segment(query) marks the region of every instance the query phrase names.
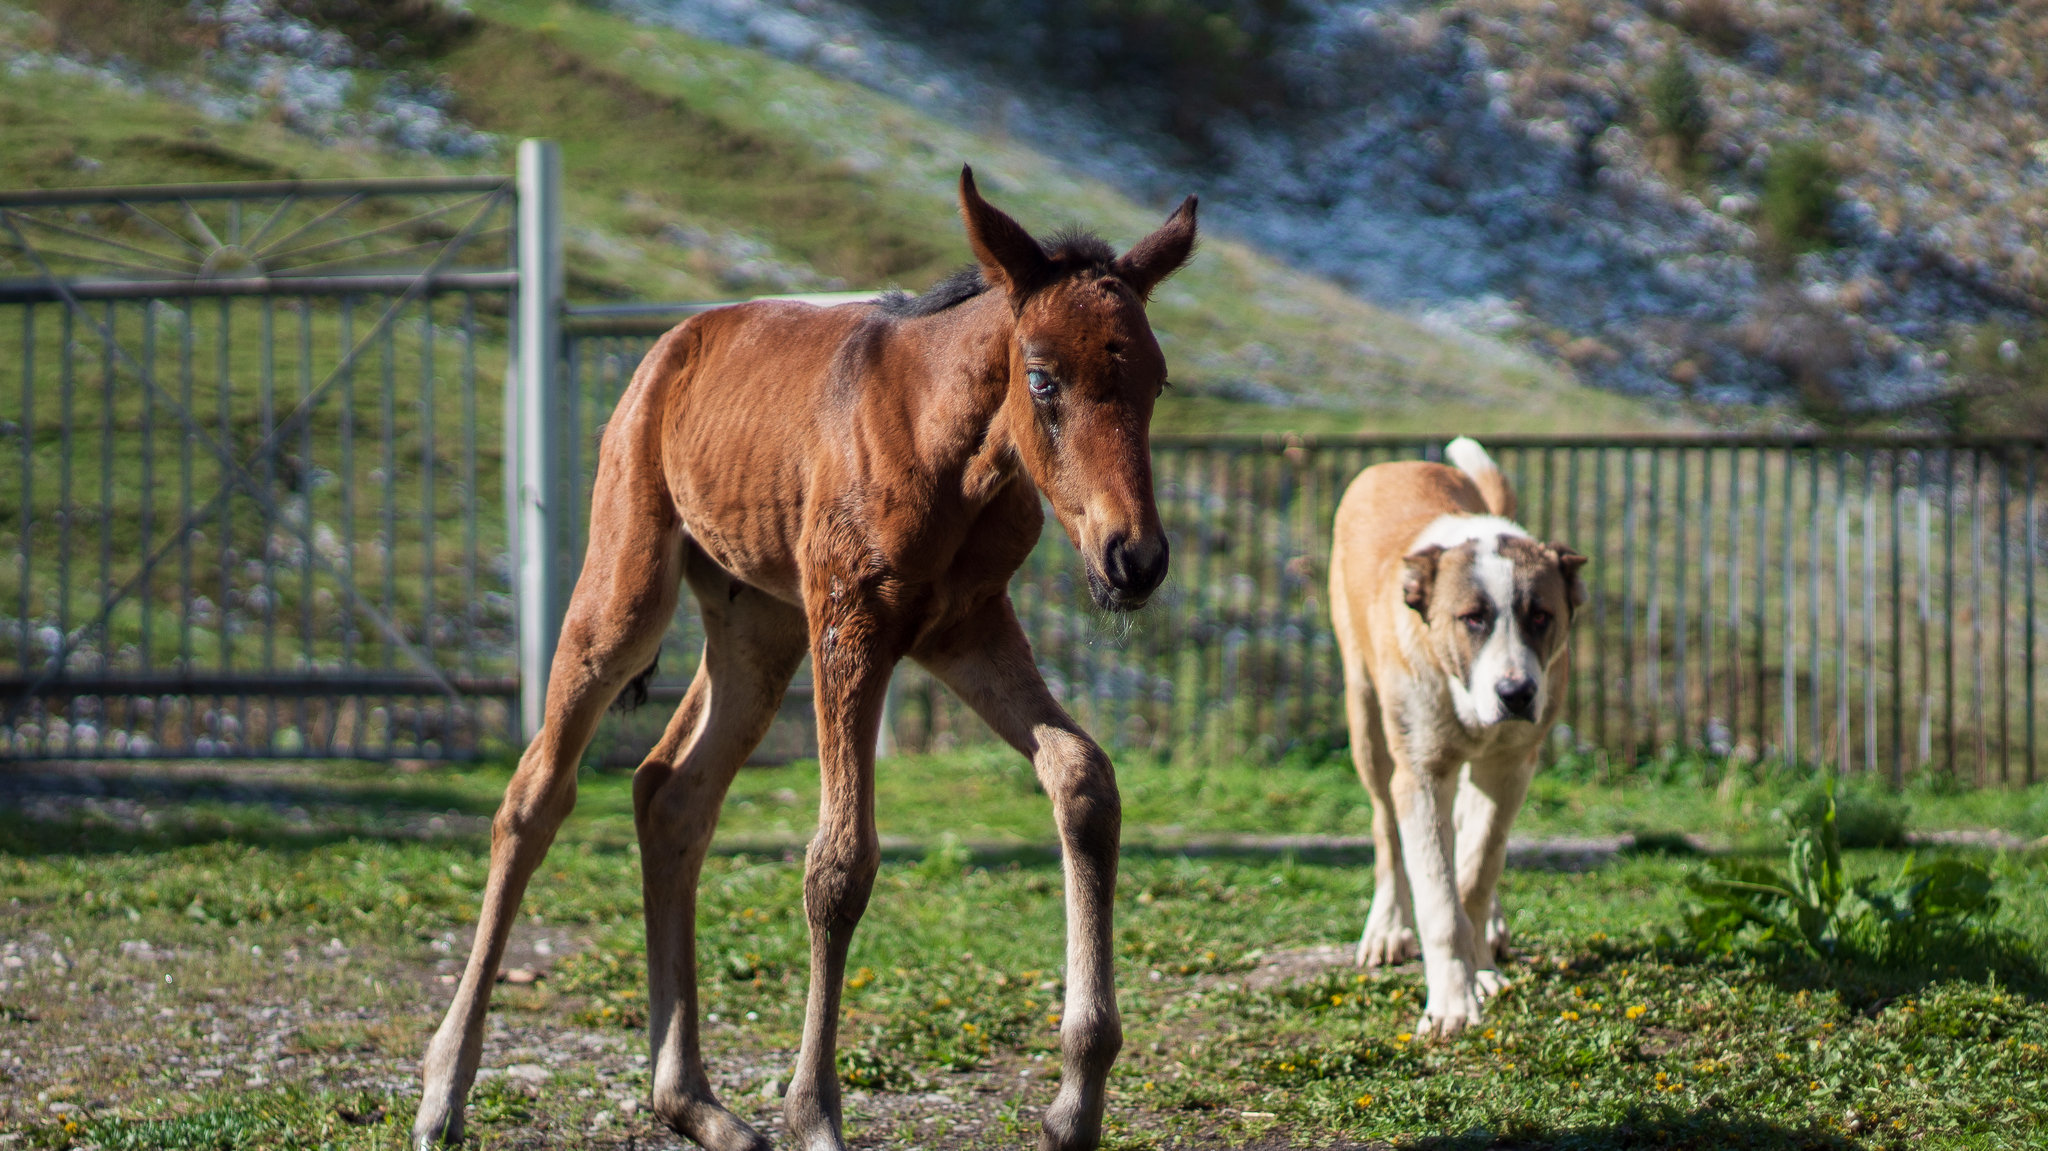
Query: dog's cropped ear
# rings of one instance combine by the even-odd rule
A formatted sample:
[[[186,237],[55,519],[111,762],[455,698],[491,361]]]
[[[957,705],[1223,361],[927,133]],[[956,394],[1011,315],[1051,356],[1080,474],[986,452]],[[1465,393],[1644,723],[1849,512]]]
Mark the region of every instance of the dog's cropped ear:
[[[1427,617],[1427,609],[1433,588],[1439,559],[1444,549],[1438,545],[1429,545],[1405,556],[1403,560],[1402,597],[1407,606]]]
[[[1568,601],[1575,610],[1587,602],[1588,594],[1580,577],[1580,569],[1589,561],[1587,557],[1560,543],[1552,543],[1548,545],[1555,558],[1567,589]]]

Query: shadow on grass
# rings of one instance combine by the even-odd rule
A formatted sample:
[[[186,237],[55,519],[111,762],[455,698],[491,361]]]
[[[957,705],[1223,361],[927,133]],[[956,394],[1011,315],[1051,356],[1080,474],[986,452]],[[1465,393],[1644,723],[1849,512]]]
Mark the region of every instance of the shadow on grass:
[[[1456,1135],[1427,1137],[1400,1144],[1416,1151],[1635,1151],[1723,1151],[1728,1148],[1767,1151],[1851,1151],[1857,1144],[1835,1132],[1816,1127],[1795,1127],[1760,1119],[1730,1117],[1721,1111],[1703,1110],[1690,1111],[1647,1111],[1613,1123],[1551,1129],[1532,1128],[1500,1132],[1472,1131]]]
[[[172,771],[98,770],[17,764],[0,767],[0,853],[18,856],[111,854],[228,842],[287,850],[312,848],[352,839],[392,842],[451,841],[467,843],[485,838],[498,797],[424,781],[399,785],[372,780],[357,784],[308,779],[248,778]]]
[[[2025,941],[2006,931],[1994,929],[1971,935],[1937,941],[1917,955],[1879,962],[1868,956],[1850,955],[1825,963],[1791,947],[1759,951],[1740,951],[1727,955],[1703,953],[1681,943],[1639,944],[1612,941],[1578,953],[1568,961],[1574,971],[1593,973],[1610,966],[1628,967],[1651,963],[1693,966],[1740,964],[1784,991],[1837,995],[1849,1010],[1873,1015],[1898,999],[1912,996],[1939,982],[1984,982],[1995,978],[2004,989],[2031,999],[2048,999],[2048,976],[2038,955]]]

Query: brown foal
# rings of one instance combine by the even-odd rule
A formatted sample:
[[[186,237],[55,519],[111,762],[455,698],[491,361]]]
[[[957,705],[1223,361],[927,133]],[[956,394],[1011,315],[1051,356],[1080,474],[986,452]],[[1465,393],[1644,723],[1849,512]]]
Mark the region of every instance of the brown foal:
[[[1107,611],[1139,608],[1164,578],[1169,557],[1152,490],[1147,427],[1167,370],[1143,308],[1151,289],[1189,259],[1197,236],[1194,197],[1121,258],[1092,235],[1065,236],[1045,246],[982,198],[963,169],[959,198],[977,266],[925,293],[833,308],[763,301],[703,313],[668,332],[645,358],[607,426],[594,488],[589,549],[552,664],[543,727],[525,752],[494,822],[489,874],[473,948],[447,1016],[428,1047],[415,1144],[460,1139],[464,1101],[478,1066],[488,997],[524,888],[574,803],[576,767],[602,713],[655,656],[686,580],[699,603],[706,639],[695,681],[633,781],[647,935],[654,1111],[677,1132],[714,1151],[761,1151],[768,1141],[717,1102],[700,1058],[695,891],[729,782],[764,734],[803,655],[812,656],[822,793],[818,831],[807,849],[804,904],[812,944],[803,1041],[783,1106],[789,1137],[806,1151],[843,1149],[835,1046],[846,954],[879,868],[872,762],[888,676],[904,656],[930,670],[1031,761],[1051,801],[1063,851],[1068,928],[1061,1088],[1043,1120],[1042,1148],[1075,1151],[1098,1146],[1107,1073],[1121,1043],[1110,943],[1121,806],[1110,760],[1047,692],[1006,590],[1042,530],[1041,493],[1085,559],[1094,601]]]

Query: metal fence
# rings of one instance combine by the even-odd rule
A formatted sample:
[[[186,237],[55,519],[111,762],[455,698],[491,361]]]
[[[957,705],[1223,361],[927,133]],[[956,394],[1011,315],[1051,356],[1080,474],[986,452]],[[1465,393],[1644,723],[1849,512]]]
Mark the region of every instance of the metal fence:
[[[516,693],[500,472],[506,313],[517,279],[511,254],[512,181],[485,177],[435,180],[315,181],[23,192],[0,195],[0,451],[0,608],[0,755],[448,756],[508,731],[508,703]]]
[[[556,160],[544,144],[525,143],[518,188],[502,177],[85,190],[0,194],[0,503],[0,756],[243,755],[455,756],[531,733],[554,627],[582,554],[597,442],[612,406],[658,331],[704,305],[561,308]],[[1488,444],[1518,487],[1527,526],[1591,556],[1567,721],[1552,750],[1632,760],[1676,747],[1819,764],[1898,779],[1928,769],[1977,785],[2038,779],[2036,650],[2042,444],[2012,440],[1789,439],[1609,441],[1496,437]],[[1228,755],[1343,740],[1340,677],[1324,601],[1334,507],[1353,475],[1375,461],[1436,456],[1442,440],[1157,438],[1156,491],[1173,546],[1173,573],[1149,610],[1126,619],[1090,607],[1080,560],[1052,524],[1011,591],[1053,690],[1107,743]],[[933,748],[988,738],[981,724],[913,668],[893,688],[888,734],[899,747]],[[686,599],[665,643],[656,699],[680,697],[702,640]],[[637,759],[665,718],[653,711],[607,721],[601,756]],[[813,741],[802,677],[765,755],[802,755]]]
[[[2041,519],[2037,491],[2045,445],[2019,440],[1882,439],[1602,440],[1493,437],[1487,444],[1516,486],[1529,530],[1587,553],[1590,601],[1576,622],[1570,709],[1552,750],[1630,762],[1674,748],[1805,762],[1893,778],[1931,769],[1973,784],[2035,781],[2038,769],[2036,654]],[[1331,522],[1345,487],[1364,466],[1395,459],[1440,458],[1442,439],[1159,437],[1153,442],[1156,494],[1174,548],[1172,573],[1150,608],[1130,620],[1107,617],[1090,606],[1081,562],[1053,520],[1011,591],[1052,689],[1101,738],[1126,747],[1197,748],[1215,755],[1343,741],[1342,683],[1326,606]],[[649,309],[572,310],[564,343],[575,453],[566,470],[584,507],[604,419],[651,342]],[[984,728],[922,674],[906,667],[892,692],[890,731],[898,746],[923,749],[988,738]],[[687,604],[666,640],[656,698],[677,699],[694,668],[701,637]],[[611,721],[607,755],[623,761],[640,753],[665,717]],[[797,692],[775,737],[775,752],[797,754],[807,746],[807,695]]]

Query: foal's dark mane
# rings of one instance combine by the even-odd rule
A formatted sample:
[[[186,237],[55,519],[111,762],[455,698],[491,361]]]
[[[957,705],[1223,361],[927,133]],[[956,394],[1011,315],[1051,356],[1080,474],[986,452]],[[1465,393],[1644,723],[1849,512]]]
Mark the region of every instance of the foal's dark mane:
[[[987,292],[991,287],[978,266],[968,266],[950,274],[923,293],[915,296],[899,290],[892,290],[877,298],[873,304],[882,314],[895,318],[914,318],[930,316],[962,304]],[[1117,253],[1108,243],[1090,231],[1079,229],[1066,229],[1054,235],[1043,247],[1052,266],[1052,279],[1060,279],[1080,271],[1108,273]]]

